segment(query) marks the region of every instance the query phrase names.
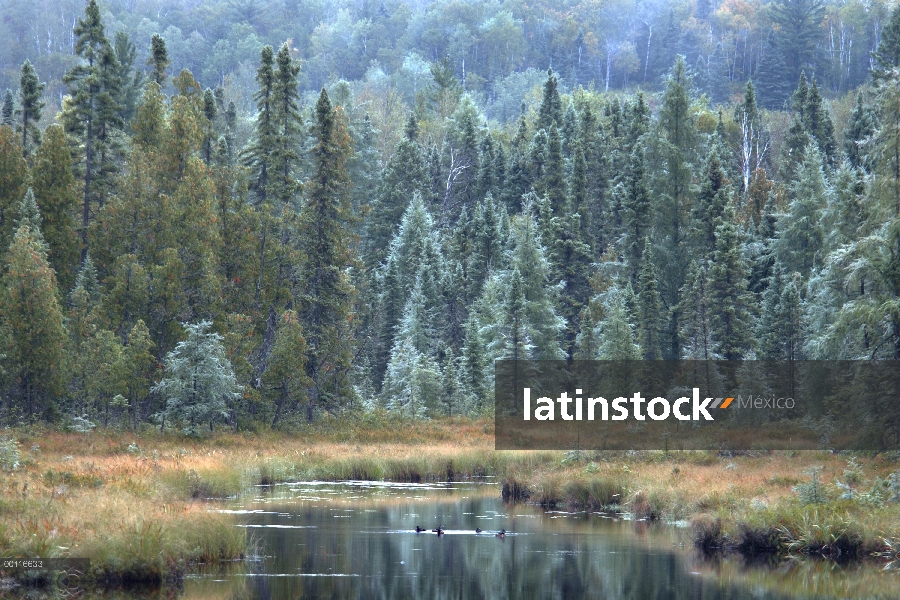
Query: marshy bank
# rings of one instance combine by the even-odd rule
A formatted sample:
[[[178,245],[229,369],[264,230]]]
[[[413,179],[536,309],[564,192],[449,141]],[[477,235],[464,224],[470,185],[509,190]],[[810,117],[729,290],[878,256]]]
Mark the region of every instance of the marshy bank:
[[[175,583],[196,565],[235,562],[255,553],[252,531],[234,526],[233,517],[215,511],[213,501],[241,496],[259,487],[287,481],[334,480],[388,480],[398,482],[456,481],[483,478],[497,482],[505,500],[552,507],[628,513],[635,520],[690,523],[693,541],[702,551],[781,556],[808,554],[836,559],[895,560],[900,549],[900,462],[892,456],[853,457],[822,452],[783,452],[724,457],[711,452],[494,452],[491,422],[456,418],[415,423],[324,423],[293,433],[240,434],[222,433],[198,439],[148,429],[139,433],[100,430],[85,434],[26,428],[2,432],[7,439],[0,491],[0,552],[3,556],[91,558],[91,571],[81,580],[109,586]]]

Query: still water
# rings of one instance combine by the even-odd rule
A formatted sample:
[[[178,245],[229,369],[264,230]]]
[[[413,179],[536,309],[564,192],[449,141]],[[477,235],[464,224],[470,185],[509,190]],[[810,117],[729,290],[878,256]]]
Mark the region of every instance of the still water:
[[[247,528],[259,544],[259,557],[240,565],[192,574],[185,580],[184,599],[229,598],[236,600],[314,598],[532,598],[563,599],[577,598],[634,599],[885,598],[900,598],[900,573],[873,564],[841,566],[825,561],[797,560],[773,564],[746,565],[738,558],[707,560],[691,549],[687,529],[674,525],[650,525],[600,513],[544,511],[532,506],[507,506],[499,499],[499,488],[495,483],[399,484],[364,482],[304,482],[261,488],[254,497],[217,509],[234,515],[236,526]],[[444,536],[429,532],[443,524]],[[494,536],[502,528],[508,532],[504,538]],[[417,524],[429,531],[417,534]]]

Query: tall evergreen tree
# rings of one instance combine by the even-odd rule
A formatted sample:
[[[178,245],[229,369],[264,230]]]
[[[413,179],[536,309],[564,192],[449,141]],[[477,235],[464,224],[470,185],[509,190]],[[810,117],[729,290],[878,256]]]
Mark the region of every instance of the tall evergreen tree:
[[[65,351],[66,335],[61,308],[59,304],[55,275],[46,258],[46,247],[39,230],[40,218],[32,193],[28,193],[20,204],[19,225],[9,248],[5,254],[3,279],[2,314],[4,329],[9,332],[11,346],[6,360],[12,367],[18,386],[18,395],[28,419],[32,419],[46,411],[53,412],[55,399],[61,395],[65,370]]]
[[[748,358],[753,348],[752,328],[754,307],[754,299],[747,289],[749,267],[743,255],[738,227],[733,223],[734,215],[730,204],[716,229],[716,248],[709,271],[707,287],[710,306],[715,307],[711,320],[711,337],[713,341],[715,354],[725,360],[738,360]]]
[[[21,135],[23,152],[26,156],[31,153],[32,148],[40,144],[41,138],[41,132],[37,124],[40,120],[45,103],[41,97],[46,85],[39,82],[38,78],[30,61],[26,60],[21,67],[20,80],[19,122],[17,128]]]
[[[0,250],[6,250],[11,244],[15,231],[14,225],[18,214],[21,200],[25,194],[29,176],[28,166],[23,157],[23,153],[18,137],[10,127],[0,126]]]
[[[51,125],[45,132],[42,142],[34,154],[32,174],[32,187],[43,217],[43,226],[44,236],[48,244],[48,262],[55,270],[61,290],[68,290],[72,287],[80,256],[80,241],[74,216],[77,212],[78,200],[77,184],[72,173],[70,152],[66,142],[63,129],[57,125]]]
[[[14,114],[15,110],[13,94],[8,88],[5,93],[2,107],[2,111],[0,111],[0,122],[7,127],[13,127],[14,123]]]
[[[311,381],[307,417],[312,420],[314,406],[334,404],[347,392],[352,345],[352,308],[355,291],[345,272],[355,264],[349,232],[355,218],[350,212],[349,183],[346,170],[346,161],[351,151],[349,137],[337,111],[332,107],[324,87],[315,106],[316,121],[312,130],[317,143],[312,152],[314,166],[313,175],[306,187],[307,193],[300,217],[300,247],[305,257],[297,287],[299,303],[307,341],[307,375]]]
[[[412,115],[407,124],[404,137],[400,141],[384,169],[380,178],[376,195],[366,222],[364,259],[369,270],[373,269],[382,262],[387,254],[390,242],[413,196],[417,193],[424,199],[429,196],[429,179],[424,160],[417,142],[418,134],[418,124]]]
[[[802,69],[815,67],[815,51],[820,27],[825,16],[826,9],[824,0],[778,0],[773,6],[772,16],[775,23],[779,25],[778,34],[778,45],[785,58],[789,72],[797,76]]]
[[[151,74],[152,81],[159,85],[161,89],[165,88],[167,81],[167,69],[170,64],[165,40],[160,34],[154,34],[151,39],[151,44],[150,55],[146,64],[152,67]]]
[[[864,145],[865,141],[874,133],[876,125],[872,109],[864,103],[862,90],[857,95],[856,105],[850,116],[847,126],[844,131],[844,148],[851,166],[857,168],[869,169],[870,165]]]
[[[648,360],[658,360],[662,359],[664,317],[662,304],[658,290],[657,276],[654,267],[654,260],[652,254],[652,248],[649,238],[645,238],[637,285],[637,317],[638,321],[637,334],[638,342],[643,351],[643,359]]]
[[[81,227],[82,241],[82,262],[86,256],[88,229],[95,206],[102,207],[115,168],[111,163],[113,156],[109,145],[113,129],[121,125],[120,108],[116,101],[119,93],[117,75],[118,65],[112,48],[107,38],[96,0],[90,0],[85,9],[85,17],[78,20],[74,30],[75,40],[75,52],[82,61],[66,73],[63,81],[70,87],[71,99],[68,106],[64,106],[63,119],[67,132],[75,138],[84,154],[80,158],[83,177],[83,197]]]
[[[815,263],[821,263],[823,259],[820,254],[824,239],[824,232],[821,225],[822,213],[828,202],[831,191],[827,183],[823,172],[821,155],[816,146],[811,144],[806,151],[806,156],[798,171],[796,182],[790,185],[789,190],[790,201],[786,212],[779,221],[779,238],[775,246],[776,252],[783,266],[790,272],[799,271],[804,277],[808,276]]]
[[[710,303],[710,298],[707,292],[708,276],[706,264],[692,261],[681,295],[680,301],[677,309],[681,315],[680,324],[681,328],[680,337],[682,344],[680,358],[684,359],[707,360],[718,358],[713,349],[713,345],[711,321],[714,310]]]
[[[561,101],[558,89],[558,80],[554,75],[552,69],[548,69],[547,74],[547,78],[543,86],[543,94],[536,124],[537,129],[549,130],[551,125],[555,124],[561,127],[563,120],[563,114]]]

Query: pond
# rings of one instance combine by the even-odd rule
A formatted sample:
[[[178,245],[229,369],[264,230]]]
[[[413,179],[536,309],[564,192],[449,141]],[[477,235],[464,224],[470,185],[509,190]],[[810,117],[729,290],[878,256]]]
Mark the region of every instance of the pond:
[[[378,482],[300,482],[259,489],[252,497],[217,508],[234,515],[236,526],[247,528],[258,544],[258,556],[241,564],[188,575],[182,598],[278,599],[283,598],[595,598],[624,599],[895,598],[900,594],[900,574],[873,563],[839,566],[830,561],[802,559],[748,565],[738,557],[703,558],[692,548],[686,527],[630,521],[613,514],[540,510],[532,506],[503,504],[497,484],[487,481],[475,483],[397,484]],[[430,532],[443,524],[443,536]],[[505,529],[508,533],[502,539],[494,534]],[[417,525],[428,530],[424,533],[414,533]]]

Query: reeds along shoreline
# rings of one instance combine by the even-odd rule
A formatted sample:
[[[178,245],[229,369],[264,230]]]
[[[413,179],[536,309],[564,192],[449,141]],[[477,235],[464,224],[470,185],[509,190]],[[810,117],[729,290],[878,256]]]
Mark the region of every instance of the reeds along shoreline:
[[[18,440],[19,466],[6,472],[0,484],[0,554],[7,556],[75,556],[91,558],[91,572],[84,580],[102,584],[158,584],[175,580],[193,564],[238,560],[251,553],[252,540],[225,515],[209,511],[208,500],[237,496],[253,486],[292,480],[388,480],[410,482],[460,480],[477,477],[496,477],[505,501],[629,513],[635,519],[690,522],[695,546],[707,552],[725,551],[746,554],[810,554],[843,560],[895,556],[900,549],[900,496],[897,457],[882,455],[858,459],[822,452],[784,452],[728,457],[706,452],[494,452],[491,422],[456,419],[386,427],[322,426],[294,434],[219,434],[202,440],[148,430],[140,433],[105,431],[81,434],[26,428],[4,432]],[[812,472],[819,488],[809,492]]]

